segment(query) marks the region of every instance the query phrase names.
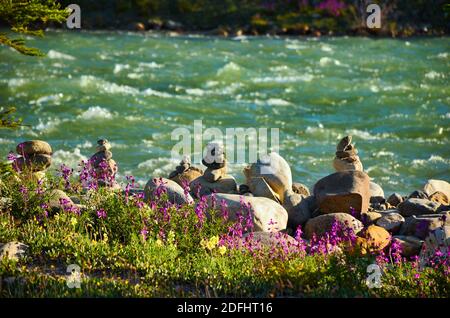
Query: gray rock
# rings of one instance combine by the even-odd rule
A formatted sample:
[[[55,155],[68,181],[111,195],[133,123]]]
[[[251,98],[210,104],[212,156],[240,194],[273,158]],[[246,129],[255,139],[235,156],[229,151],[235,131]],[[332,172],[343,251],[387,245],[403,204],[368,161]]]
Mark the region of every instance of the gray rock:
[[[235,194],[238,192],[236,180],[230,175],[225,175],[219,180],[215,182],[208,182],[203,175],[193,180],[190,184],[191,193],[195,196],[197,195],[197,189],[200,188],[199,193],[200,197],[214,193],[222,193]]]
[[[406,257],[410,257],[415,255],[419,255],[420,252],[424,241],[417,238],[413,236],[405,236],[399,235],[397,236],[393,236],[393,240],[397,241],[400,244],[402,256]]]
[[[405,221],[404,217],[401,215],[397,213],[390,213],[383,216],[375,222],[377,223],[375,224],[383,228],[392,233],[396,233],[400,228],[401,226]]]
[[[296,230],[299,225],[303,226],[311,217],[311,213],[309,209],[309,204],[305,197],[292,191],[288,191],[285,195],[285,200],[283,206],[288,213],[288,226],[294,230]]]
[[[445,213],[429,215],[415,216],[407,217],[401,227],[399,233],[401,235],[410,236],[414,236],[421,239],[425,239],[431,231],[436,229],[445,225],[450,225],[450,212]]]
[[[424,192],[419,190],[416,190],[410,194],[408,198],[415,198],[424,199],[428,199],[428,195]]]
[[[350,213],[350,209],[352,208],[359,212],[368,212],[370,196],[369,176],[365,173],[361,171],[344,171],[332,174],[318,181],[314,187],[314,195],[316,198],[318,207],[322,213],[337,213],[341,212],[346,213]]]
[[[397,207],[402,201],[403,203],[403,198],[400,194],[396,193],[392,193],[386,201],[392,206]]]
[[[243,172],[246,178],[246,183],[250,188],[251,192],[256,196],[259,196],[253,187],[254,185],[253,178],[263,178],[268,185],[278,196],[280,202],[284,202],[284,193],[288,190],[292,190],[292,175],[290,167],[286,160],[277,153],[273,152],[262,160],[258,160],[258,162],[246,167]]]
[[[450,198],[450,183],[446,181],[443,180],[429,179],[423,188],[423,191],[429,196],[438,191],[443,193],[448,197],[446,198]]]
[[[5,244],[0,244],[0,261],[4,258],[8,258],[12,260],[16,260],[16,261],[25,256],[26,251],[28,248],[28,246],[22,243],[13,241]]]
[[[436,252],[439,251],[445,257],[448,253],[450,249],[450,226],[444,226],[431,231],[425,240],[421,250],[420,255],[419,263],[421,267],[426,266],[429,262],[430,258],[434,257]]]
[[[53,190],[52,190],[49,196],[49,201],[48,205],[52,212],[55,213],[61,212],[61,211],[69,209],[79,209],[76,205],[71,199],[64,191],[57,189]]]
[[[403,202],[398,205],[397,208],[402,216],[423,215],[436,213],[440,205],[427,199],[409,198]]]
[[[285,230],[287,225],[288,217],[288,213],[281,205],[274,201],[263,197],[255,197],[243,196],[235,194],[216,193],[215,198],[216,202],[222,202],[223,199],[227,203],[229,218],[231,220],[236,220],[237,216],[237,213],[244,214],[248,212],[241,206],[241,201],[246,204],[250,204],[252,213],[253,227],[253,231],[274,232]],[[212,196],[208,194],[207,199],[208,206],[212,206]]]
[[[180,185],[173,181],[165,178],[159,178],[157,179],[150,179],[147,183],[144,189],[144,200],[147,201],[151,200],[154,196],[155,191],[161,187],[166,189],[169,201],[175,204],[189,204],[194,202],[190,194],[185,194],[183,189]]]
[[[360,232],[363,228],[363,224],[358,220],[349,214],[347,213],[329,213],[311,219],[306,223],[305,230],[305,237],[310,240],[314,233],[318,236],[321,236],[332,229],[332,225],[337,222],[343,227],[347,227],[352,228],[355,233]]]

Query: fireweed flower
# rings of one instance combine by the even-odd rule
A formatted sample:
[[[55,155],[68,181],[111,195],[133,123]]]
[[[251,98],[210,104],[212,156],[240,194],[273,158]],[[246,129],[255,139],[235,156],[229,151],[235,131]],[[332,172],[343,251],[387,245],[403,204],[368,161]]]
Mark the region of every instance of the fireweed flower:
[[[144,226],[140,232],[140,233],[142,236],[144,241],[147,240],[148,233],[149,233],[146,226]]]
[[[135,179],[134,177],[130,175],[131,176],[126,176],[127,184],[125,188],[125,201],[128,205],[129,199],[129,193],[131,189],[135,187]]]
[[[101,208],[102,209],[97,210],[97,217],[100,219],[106,219],[107,215],[107,214],[105,210]]]
[[[7,156],[7,160],[10,161],[15,161],[18,157],[15,153],[11,152],[9,152]]]
[[[226,200],[222,199],[220,203],[221,211],[221,215],[222,217],[225,222],[228,221],[229,215],[228,210],[228,206],[226,202]]]
[[[60,167],[59,173],[61,177],[62,177],[64,181],[64,185],[66,190],[70,190],[71,189],[70,178],[71,177],[73,173],[73,169],[70,168],[64,164],[63,163]]]

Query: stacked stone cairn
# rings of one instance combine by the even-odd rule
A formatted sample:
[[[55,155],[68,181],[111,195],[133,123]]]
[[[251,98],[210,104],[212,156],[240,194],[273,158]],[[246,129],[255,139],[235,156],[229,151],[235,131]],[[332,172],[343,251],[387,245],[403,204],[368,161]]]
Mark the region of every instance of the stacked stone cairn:
[[[169,179],[177,183],[183,187],[187,184],[188,185],[194,180],[199,177],[203,175],[203,170],[199,168],[192,166],[189,156],[184,156],[180,163],[169,175]]]
[[[39,140],[32,140],[23,142],[17,145],[16,151],[19,156],[14,160],[13,165],[16,171],[23,172],[27,171],[32,173],[38,180],[45,178],[45,172],[50,166],[52,162],[52,148],[47,142]]]
[[[232,176],[227,174],[227,163],[226,156],[223,145],[217,142],[212,142],[207,145],[206,155],[201,162],[207,167],[203,174],[192,181],[190,185],[190,188],[194,196],[200,195],[201,196],[207,195],[215,192],[218,193],[223,193],[236,194],[238,191],[236,180]]]
[[[113,189],[120,189],[120,187],[116,181],[115,182],[115,177],[118,171],[118,166],[114,159],[112,159],[111,145],[108,140],[104,139],[97,140],[96,153],[89,159],[89,163],[91,164],[96,176],[99,185],[102,186],[109,187]]]

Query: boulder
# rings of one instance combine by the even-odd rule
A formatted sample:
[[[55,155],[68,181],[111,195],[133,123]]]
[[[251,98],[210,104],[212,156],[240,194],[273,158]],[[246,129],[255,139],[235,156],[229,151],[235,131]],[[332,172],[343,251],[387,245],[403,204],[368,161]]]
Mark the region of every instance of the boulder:
[[[389,196],[389,198],[385,201],[391,205],[391,206],[396,207],[402,202],[403,202],[403,198],[400,194],[396,193],[394,193]]]
[[[420,254],[419,263],[421,267],[422,267],[428,264],[430,259],[436,256],[436,252],[440,252],[443,257],[447,257],[450,249],[450,226],[445,226],[432,230],[426,238],[421,250]]]
[[[272,232],[280,231],[286,229],[288,218],[288,213],[281,205],[274,201],[263,197],[251,197],[234,194],[229,194],[217,193],[215,197],[216,202],[220,202],[225,201],[227,205],[229,218],[231,220],[236,220],[237,213],[243,214],[247,213],[246,209],[241,206],[241,201],[246,204],[250,204],[252,209],[253,231]],[[208,194],[207,199],[208,206],[212,206],[212,196]]]
[[[47,142],[39,140],[32,140],[30,141],[26,141],[21,143],[17,145],[16,150],[17,153],[21,155],[29,156],[35,154],[39,154],[52,155],[52,148]]]
[[[438,191],[429,196],[429,200],[433,202],[437,203],[441,205],[449,205],[450,203],[449,198],[442,192]]]
[[[211,183],[216,182],[222,178],[226,176],[227,171],[227,167],[225,165],[224,167],[216,169],[209,168],[209,167],[204,171],[203,176],[206,181]]]
[[[28,248],[28,246],[22,243],[13,241],[14,242],[9,242],[5,244],[0,244],[0,260],[4,259],[2,258],[7,258],[12,260],[16,260],[16,261],[25,256],[26,251]]]
[[[421,239],[425,239],[431,231],[443,226],[450,226],[450,212],[445,213],[429,215],[407,217],[401,227],[399,233],[401,235],[409,236],[413,236],[417,237]]]
[[[64,191],[57,189],[55,189],[50,192],[48,205],[50,210],[54,213],[57,213],[65,210],[72,209],[75,211],[79,211],[77,206]]]
[[[308,197],[310,196],[310,192],[308,187],[305,185],[301,183],[295,182],[293,182],[292,187],[293,192],[299,194],[304,195],[302,196]]]
[[[305,228],[305,237],[310,240],[314,233],[318,236],[322,236],[323,235],[331,230],[334,223],[337,222],[339,223],[341,227],[347,227],[352,228],[355,233],[358,233],[363,228],[363,224],[358,220],[349,214],[345,213],[329,213],[311,219],[307,221]]]
[[[190,184],[191,193],[197,195],[197,189],[200,187],[199,195],[201,196],[208,195],[214,193],[221,193],[236,194],[238,190],[236,180],[230,175],[226,175],[216,182],[209,182],[202,176],[199,177],[192,181]]]
[[[409,257],[417,255],[419,255],[420,252],[424,241],[417,238],[413,236],[405,236],[399,235],[397,236],[393,236],[393,241],[395,241],[400,245],[401,251],[401,255],[405,257]]]
[[[255,178],[248,179],[247,182],[249,182],[249,187],[251,193],[258,197],[265,197],[273,200],[281,204],[281,200],[279,195],[275,192],[273,190],[268,184],[263,177],[253,177]]]
[[[270,187],[278,196],[282,203],[284,200],[284,193],[288,190],[292,190],[292,175],[290,167],[286,161],[278,153],[272,152],[269,155],[246,167],[243,172],[247,180],[246,184],[250,186],[250,190],[256,197],[258,195],[253,187],[252,178],[263,178]]]
[[[52,158],[50,155],[44,154],[31,154],[33,155],[29,155],[26,157],[18,157],[13,163],[13,165],[20,171],[24,171],[22,170],[28,169],[34,172],[46,170],[51,164],[52,162]]]
[[[184,187],[184,183],[190,184],[194,180],[199,177],[203,175],[203,170],[195,167],[191,166],[190,157],[186,156],[181,160],[179,165],[169,174],[169,179],[174,181],[180,185],[180,186]]]
[[[408,197],[409,198],[415,198],[424,199],[428,199],[428,195],[424,192],[420,190],[415,190],[415,191],[411,193]]]
[[[157,179],[150,179],[147,183],[144,189],[144,200],[147,201],[151,200],[154,196],[157,189],[160,190],[161,186],[167,193],[169,201],[175,204],[180,204],[178,205],[186,204],[190,204],[194,202],[190,194],[185,194],[183,189],[180,185],[173,181],[165,178],[159,178]]]
[[[427,199],[413,198],[409,198],[398,205],[397,208],[401,215],[404,216],[421,215],[432,214],[436,213],[440,205]]]
[[[336,213],[341,212],[346,213],[350,213],[350,208],[352,208],[359,212],[368,212],[370,196],[369,176],[365,173],[361,171],[344,171],[332,174],[318,181],[314,187],[314,196],[316,197],[317,205],[322,213]]]
[[[358,237],[356,243],[361,250],[363,254],[367,253],[380,251],[389,245],[391,239],[391,235],[383,228],[375,225],[371,225],[358,233]]]
[[[363,212],[365,213],[361,213],[361,219],[362,223],[366,225],[370,225],[374,223],[383,216],[383,215],[377,212]]]
[[[423,190],[427,195],[431,195],[436,192],[441,192],[443,193],[448,197],[446,198],[450,198],[450,183],[446,181],[442,180],[431,179],[424,185]]]
[[[260,243],[263,246],[269,248],[285,248],[295,251],[297,246],[299,245],[299,242],[291,236],[281,232],[250,232],[252,233],[247,233],[243,235],[243,240],[250,240],[256,243]]]
[[[286,210],[288,214],[288,227],[296,230],[299,225],[303,226],[311,217],[311,213],[309,209],[309,205],[307,199],[301,195],[288,190],[285,195],[285,199],[283,205]]]
[[[400,228],[401,226],[405,221],[404,217],[398,213],[390,213],[383,216],[379,219],[377,220],[376,225],[379,226],[392,233],[396,233]]]

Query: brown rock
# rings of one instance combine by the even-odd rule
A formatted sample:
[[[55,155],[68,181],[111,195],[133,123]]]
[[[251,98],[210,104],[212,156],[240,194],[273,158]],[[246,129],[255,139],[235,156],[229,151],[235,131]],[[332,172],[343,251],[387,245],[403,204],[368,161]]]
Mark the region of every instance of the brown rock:
[[[401,252],[402,256],[406,257],[410,257],[415,255],[419,255],[422,245],[424,241],[417,238],[413,236],[404,236],[398,235],[400,236],[395,236],[394,235],[393,240],[400,244],[401,250]]]
[[[306,197],[308,197],[310,196],[310,192],[307,186],[301,183],[295,182],[293,182],[292,187],[293,192],[296,193],[300,194]]]
[[[390,242],[391,236],[384,228],[374,225],[370,225],[370,226],[358,233],[359,238],[357,241],[357,245],[361,250],[363,254],[371,252],[375,252],[383,250],[387,246],[388,246]]]
[[[52,148],[47,142],[39,140],[33,140],[31,141],[26,141],[21,143],[17,145],[16,150],[16,151],[19,155],[23,155],[27,156],[35,154],[39,154],[52,155]]]
[[[381,227],[392,233],[396,233],[400,228],[401,226],[405,221],[404,217],[402,216],[398,213],[390,213],[385,215],[378,220],[377,219],[376,225]]]
[[[311,219],[306,223],[305,230],[305,236],[308,240],[313,236],[314,232],[318,237],[323,235],[331,230],[334,223],[337,222],[343,227],[351,227],[356,234],[363,228],[363,224],[358,220],[349,214],[345,213],[328,213],[330,214],[321,215],[317,217]]]
[[[294,230],[296,230],[299,225],[303,226],[311,217],[311,214],[309,208],[308,200],[303,196],[299,194],[292,191],[285,194],[285,200],[283,206],[288,213],[288,226]]]
[[[361,219],[363,223],[369,225],[374,223],[383,216],[383,215],[377,212],[363,212],[365,213],[361,213]]]
[[[318,181],[314,187],[314,195],[316,198],[318,207],[322,213],[336,213],[341,212],[346,213],[350,213],[350,208],[352,208],[359,212],[367,212],[369,207],[370,194],[369,185],[370,180],[368,175],[361,171],[344,171],[332,174]]]
[[[405,218],[405,222],[401,226],[399,234],[407,236],[413,236],[417,237],[421,239],[425,239],[429,233],[440,227],[445,226],[450,226],[450,212],[445,213],[428,215],[417,216],[413,216]]]
[[[429,196],[429,200],[437,203],[441,205],[448,205],[450,204],[449,199],[443,192],[438,191]]]
[[[230,175],[226,175],[219,180],[215,182],[209,182],[205,179],[203,175],[193,180],[190,184],[190,188],[192,193],[197,194],[197,190],[200,186],[200,191],[199,195],[201,196],[208,195],[214,192],[219,193],[237,194],[238,190],[236,180]]]

